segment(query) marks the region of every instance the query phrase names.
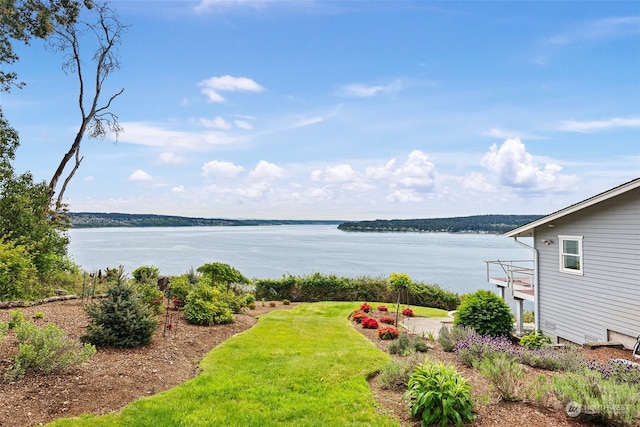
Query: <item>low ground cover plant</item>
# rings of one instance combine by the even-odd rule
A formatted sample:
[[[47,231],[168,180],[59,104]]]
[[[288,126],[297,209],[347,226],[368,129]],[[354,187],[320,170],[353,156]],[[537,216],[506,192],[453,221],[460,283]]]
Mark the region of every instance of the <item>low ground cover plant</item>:
[[[436,424],[444,427],[449,424],[461,425],[474,420],[473,407],[470,391],[472,386],[456,370],[452,365],[446,365],[441,362],[435,363],[428,361],[420,365],[416,366],[408,381],[408,389],[404,396],[409,402],[412,417],[421,419],[422,426],[430,426]]]
[[[438,333],[438,342],[443,350],[443,351],[448,352],[453,352],[455,349],[456,343],[461,340],[466,338],[466,337],[474,332],[473,328],[465,326],[449,326],[445,325],[441,327]]]
[[[361,323],[363,328],[368,329],[378,329],[379,325],[377,320],[373,318],[369,317],[365,317],[367,318],[363,318]]]
[[[62,330],[51,324],[44,327],[40,327],[28,321],[23,321],[14,327],[19,346],[19,352],[5,376],[9,380],[15,380],[23,377],[28,370],[38,373],[49,373],[59,371],[71,366],[86,362],[96,352],[96,348],[90,344],[83,345],[67,336]]]
[[[381,388],[386,389],[406,390],[408,386],[408,381],[416,366],[423,362],[423,358],[415,354],[405,358],[397,359],[393,359],[386,364],[380,371],[378,378],[379,378]]]
[[[527,334],[520,338],[520,345],[525,348],[534,349],[540,349],[545,345],[550,344],[550,339],[544,336],[541,331],[537,330]]]
[[[389,316],[384,316],[379,319],[380,323],[383,323],[391,325],[395,325],[395,319]]]
[[[389,352],[392,354],[396,354],[400,355],[405,356],[409,355],[415,352],[419,352],[423,353],[428,351],[428,346],[420,337],[416,336],[411,336],[405,332],[401,332],[397,340],[392,343],[389,347]]]

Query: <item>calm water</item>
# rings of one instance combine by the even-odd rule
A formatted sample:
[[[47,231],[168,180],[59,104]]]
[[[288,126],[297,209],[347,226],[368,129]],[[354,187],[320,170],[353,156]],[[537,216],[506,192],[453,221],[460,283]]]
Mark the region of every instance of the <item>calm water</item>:
[[[493,286],[486,282],[485,260],[506,259],[526,259],[531,257],[530,251],[501,236],[490,235],[431,233],[347,233],[337,230],[336,226],[314,225],[293,226],[138,228],[74,229],[70,231],[70,253],[75,262],[88,271],[123,265],[129,274],[138,266],[151,265],[158,267],[163,275],[178,275],[209,262],[220,262],[232,265],[249,278],[280,278],[285,274],[304,275],[316,272],[352,277],[365,276],[386,277],[393,272],[407,273],[415,281],[438,284],[447,289],[462,293]]]

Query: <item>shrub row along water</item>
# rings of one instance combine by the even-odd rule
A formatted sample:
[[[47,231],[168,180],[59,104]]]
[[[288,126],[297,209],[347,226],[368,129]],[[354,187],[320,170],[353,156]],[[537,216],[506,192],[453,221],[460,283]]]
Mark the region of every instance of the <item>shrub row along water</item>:
[[[273,300],[281,300],[285,299],[298,302],[336,301],[395,301],[398,294],[389,288],[389,281],[385,278],[362,277],[352,278],[315,273],[307,276],[285,276],[281,279],[260,279],[255,281],[256,298],[260,299]],[[437,285],[412,282],[401,297],[401,302],[407,304],[451,310],[456,309],[460,303],[460,296]]]

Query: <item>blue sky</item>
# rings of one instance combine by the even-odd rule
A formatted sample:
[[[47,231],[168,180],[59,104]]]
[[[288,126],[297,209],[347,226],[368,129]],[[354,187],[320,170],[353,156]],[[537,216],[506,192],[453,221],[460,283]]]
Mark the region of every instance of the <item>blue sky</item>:
[[[261,1],[114,1],[110,2],[128,28],[120,48],[123,68],[111,76],[103,92],[108,95],[125,88],[111,108],[125,129],[118,142],[84,140],[83,163],[65,194],[71,211],[149,213],[207,217],[321,219],[419,218],[499,213],[546,214],[640,176],[640,2],[545,2]],[[28,86],[0,97],[5,114],[22,138],[16,168],[31,171],[37,179],[48,180],[71,143],[79,123],[76,78],[61,71],[62,57],[45,50],[37,40],[29,47],[19,47],[21,61],[13,67]]]

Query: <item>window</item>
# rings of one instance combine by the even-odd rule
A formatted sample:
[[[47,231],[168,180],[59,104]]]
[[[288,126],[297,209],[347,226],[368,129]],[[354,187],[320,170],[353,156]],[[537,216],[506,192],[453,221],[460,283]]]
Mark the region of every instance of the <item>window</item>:
[[[576,274],[583,274],[582,245],[582,237],[570,236],[559,236],[560,245],[560,270],[563,271]]]

